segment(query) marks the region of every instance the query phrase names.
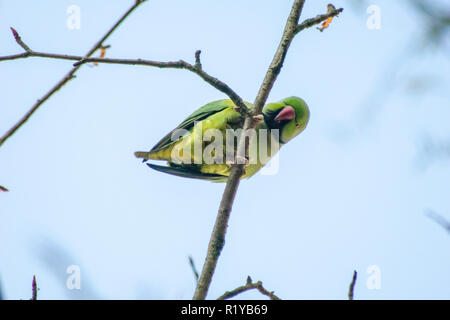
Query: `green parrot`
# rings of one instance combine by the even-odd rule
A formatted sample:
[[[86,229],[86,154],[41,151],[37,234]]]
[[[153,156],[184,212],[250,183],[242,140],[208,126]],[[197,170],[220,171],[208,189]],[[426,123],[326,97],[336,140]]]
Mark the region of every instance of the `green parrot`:
[[[147,163],[150,168],[166,173],[182,177],[201,179],[217,182],[225,182],[230,174],[231,162],[223,159],[234,160],[237,144],[236,136],[228,135],[243,127],[244,117],[238,110],[232,100],[219,100],[207,104],[197,110],[173,130],[165,136],[148,152],[135,151],[136,158],[142,158],[144,162],[148,160],[162,160],[167,161],[168,166],[163,166]],[[308,122],[310,113],[307,104],[301,99],[297,97],[288,97],[276,103],[270,103],[264,106],[262,114],[254,117],[258,123],[254,131],[254,135],[249,134],[250,141],[248,154],[256,156],[242,160],[245,165],[245,172],[241,178],[250,177],[260,170],[278,151],[280,147],[292,139],[304,130]],[[262,142],[266,147],[266,153],[264,157],[258,156],[262,149]],[[245,102],[246,106],[252,111],[253,105]],[[210,159],[204,156],[205,152],[210,155]]]

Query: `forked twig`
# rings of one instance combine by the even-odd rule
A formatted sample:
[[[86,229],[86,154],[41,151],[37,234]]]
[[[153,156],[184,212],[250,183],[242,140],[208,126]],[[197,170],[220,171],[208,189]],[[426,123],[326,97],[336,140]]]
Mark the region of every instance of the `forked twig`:
[[[256,289],[262,294],[268,297],[272,300],[282,300],[277,296],[275,295],[273,291],[271,292],[264,288],[262,282],[260,281],[253,283],[251,278],[248,276],[246,284],[235,289],[230,291],[225,292],[222,296],[216,299],[219,300],[225,300],[237,296],[237,295],[249,290]]]

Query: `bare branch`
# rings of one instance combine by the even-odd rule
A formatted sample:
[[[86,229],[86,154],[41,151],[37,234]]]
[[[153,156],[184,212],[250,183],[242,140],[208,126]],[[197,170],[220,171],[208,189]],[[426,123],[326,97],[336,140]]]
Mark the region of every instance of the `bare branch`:
[[[61,80],[42,97],[38,100],[36,102],[22,118],[0,138],[0,148],[5,141],[9,138],[38,110],[40,106],[69,81],[75,77],[75,72],[79,69],[79,65],[71,69]],[[89,57],[101,47],[106,40],[129,15],[141,4],[147,0],[136,0],[133,6],[130,7],[126,12],[107,32],[86,54],[85,57]],[[23,42],[15,29],[11,28],[16,41],[26,52],[21,54],[8,56],[4,57],[0,57],[0,61],[24,58],[31,56],[30,53],[30,48],[25,44]]]
[[[296,33],[296,29],[304,4],[305,0],[295,0],[294,2],[283,33],[282,38],[264,79],[262,83],[254,103],[255,107],[255,114],[261,113],[262,109],[282,67],[289,47]]]
[[[268,297],[272,300],[282,300],[277,296],[272,292],[274,291],[270,292],[264,288],[262,283],[263,282],[259,281],[255,283],[252,283],[250,276],[248,276],[246,284],[235,289],[230,291],[225,292],[222,296],[216,299],[219,300],[224,300],[229,299],[249,290],[256,289],[262,294]]]
[[[357,277],[357,272],[355,269],[353,275],[352,280],[349,286],[348,298],[349,300],[353,300],[354,298],[354,288],[356,283]]]
[[[10,191],[5,187],[0,185],[0,191],[6,192]]]
[[[215,88],[224,93],[229,97],[244,115],[250,112],[241,97],[225,83],[203,71],[201,66],[200,55],[201,51],[197,50],[195,54],[195,64],[193,65],[182,60],[171,62],[164,62],[141,59],[128,59],[86,58],[64,55],[46,54],[38,53],[40,57],[44,57],[61,59],[72,60],[81,60],[73,65],[79,65],[90,62],[114,64],[139,65],[152,67],[178,69],[184,69],[193,72]]]

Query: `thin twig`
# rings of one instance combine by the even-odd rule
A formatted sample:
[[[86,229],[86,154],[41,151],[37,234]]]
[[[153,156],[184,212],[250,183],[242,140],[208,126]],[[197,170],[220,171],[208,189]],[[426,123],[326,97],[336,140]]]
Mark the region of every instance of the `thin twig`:
[[[201,50],[197,50],[195,53],[195,68],[199,69],[200,70],[202,69],[202,65],[200,59]]]
[[[26,52],[30,54],[32,51],[22,40],[20,36],[17,31],[13,28],[12,27],[10,28],[12,32],[16,42],[22,47],[25,51]]]
[[[268,297],[272,300],[282,300],[277,296],[275,295],[273,291],[271,292],[264,288],[262,282],[260,281],[253,283],[250,277],[251,276],[248,276],[246,284],[242,286],[238,287],[233,290],[225,292],[224,294],[220,296],[217,300],[224,300],[229,299],[249,290],[256,289],[262,294]]]
[[[194,73],[200,77],[215,88],[224,93],[233,101],[235,105],[239,107],[241,113],[246,114],[250,112],[241,97],[225,83],[203,71],[200,59],[201,50],[195,51],[195,64],[193,65],[183,60],[168,62],[155,61],[143,59],[123,59],[101,58],[84,58],[77,56],[50,54],[46,54],[34,52],[33,55],[50,58],[70,60],[80,60],[74,64],[78,66],[85,63],[91,62],[113,64],[137,65],[161,68],[176,69],[184,69]]]
[[[355,269],[353,275],[352,280],[349,286],[348,298],[349,300],[353,300],[354,298],[354,288],[356,283],[357,277],[357,272]]]
[[[199,278],[199,274],[197,270],[193,259],[192,256],[187,257],[189,258],[189,262],[195,278],[197,282]]]
[[[307,28],[309,28],[315,25],[319,24],[328,19],[331,18],[338,16],[344,9],[343,8],[335,9],[333,5],[329,5],[327,14],[324,14],[318,15],[314,18],[307,19],[305,20],[296,27],[295,34],[296,34]]]
[[[33,275],[32,286],[32,298],[29,300],[37,300],[37,293],[38,289],[37,286],[36,279],[35,275]]]
[[[0,185],[0,191],[4,192],[8,192],[9,190],[5,187]]]
[[[43,96],[39,99],[37,101],[22,118],[0,138],[0,147],[9,138],[35,113],[38,108],[56,92],[68,82],[75,77],[75,73],[81,66],[76,66],[71,69],[60,81]],[[96,50],[102,46],[104,42],[129,15],[141,4],[147,0],[135,0],[134,4],[107,32],[86,54],[85,57],[90,57]],[[25,53],[5,57],[1,57],[0,61],[5,60],[10,60],[24,58],[31,56],[30,48],[24,44],[16,30],[11,28],[16,41],[25,51]]]

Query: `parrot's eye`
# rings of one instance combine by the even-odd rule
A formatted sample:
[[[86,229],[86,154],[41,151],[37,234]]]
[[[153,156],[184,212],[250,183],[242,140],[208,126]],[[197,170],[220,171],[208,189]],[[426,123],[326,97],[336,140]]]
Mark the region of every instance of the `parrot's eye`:
[[[297,127],[299,127],[299,124],[297,123],[294,125]]]

